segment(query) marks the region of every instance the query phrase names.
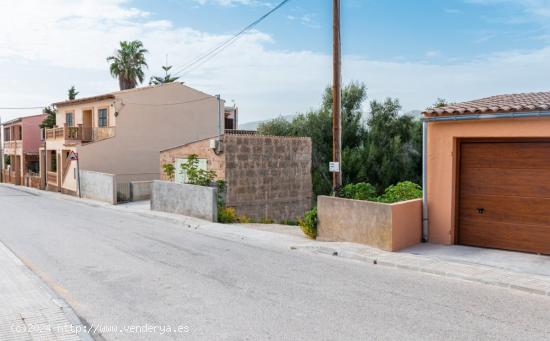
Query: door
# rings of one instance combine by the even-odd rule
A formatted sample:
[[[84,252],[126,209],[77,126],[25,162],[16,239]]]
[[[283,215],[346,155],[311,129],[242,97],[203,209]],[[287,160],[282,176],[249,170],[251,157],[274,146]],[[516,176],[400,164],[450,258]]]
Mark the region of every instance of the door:
[[[93,111],[91,110],[83,110],[83,114],[82,119],[83,119],[82,126],[83,131],[82,132],[82,137],[83,141],[92,141],[93,129]]]
[[[461,142],[460,147],[459,227],[458,240],[459,244],[546,254],[550,254],[550,143],[546,142]]]

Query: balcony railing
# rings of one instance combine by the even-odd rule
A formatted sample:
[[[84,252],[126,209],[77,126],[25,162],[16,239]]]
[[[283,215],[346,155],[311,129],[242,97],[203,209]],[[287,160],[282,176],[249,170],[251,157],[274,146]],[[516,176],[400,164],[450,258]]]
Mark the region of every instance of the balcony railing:
[[[21,149],[22,147],[22,140],[13,140],[11,141],[5,141],[4,145],[6,155],[7,154],[15,153],[17,149]]]
[[[53,141],[58,140],[78,142],[94,142],[113,137],[115,136],[115,127],[83,127],[82,125],[78,125],[78,127],[69,127],[65,125],[64,127],[53,128],[51,129],[46,129],[45,132],[46,141]]]

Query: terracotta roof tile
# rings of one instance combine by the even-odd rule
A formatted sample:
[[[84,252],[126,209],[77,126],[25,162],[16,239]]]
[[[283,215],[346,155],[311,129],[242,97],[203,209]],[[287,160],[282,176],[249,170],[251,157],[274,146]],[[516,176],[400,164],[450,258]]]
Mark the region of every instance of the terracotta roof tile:
[[[489,97],[471,101],[453,104],[445,107],[428,109],[423,114],[429,116],[460,115],[474,114],[493,113],[521,112],[538,111],[547,111],[550,107],[550,92],[535,92],[533,93],[526,93],[502,95]]]

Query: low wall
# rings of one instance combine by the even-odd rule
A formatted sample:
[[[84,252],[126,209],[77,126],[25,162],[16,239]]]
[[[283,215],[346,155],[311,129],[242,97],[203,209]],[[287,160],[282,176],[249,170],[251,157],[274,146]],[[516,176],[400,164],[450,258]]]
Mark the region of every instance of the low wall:
[[[41,189],[41,178],[38,176],[31,176],[27,175],[25,179],[25,185],[28,187],[36,188],[37,189]]]
[[[112,204],[116,204],[116,195],[115,176],[111,174],[95,172],[94,171],[80,170],[80,181],[81,197],[106,202]]]
[[[417,199],[393,204],[389,204],[324,196],[318,196],[318,239],[328,241],[340,241],[360,243],[379,248],[388,251],[396,251],[421,242],[422,220],[422,199]]]
[[[133,201],[148,200],[151,198],[152,186],[152,181],[134,181],[130,182],[130,200]]]
[[[217,221],[217,191],[215,188],[185,184],[180,184],[171,182],[155,180],[152,185],[151,200],[151,210],[180,214],[207,220],[212,221]]]

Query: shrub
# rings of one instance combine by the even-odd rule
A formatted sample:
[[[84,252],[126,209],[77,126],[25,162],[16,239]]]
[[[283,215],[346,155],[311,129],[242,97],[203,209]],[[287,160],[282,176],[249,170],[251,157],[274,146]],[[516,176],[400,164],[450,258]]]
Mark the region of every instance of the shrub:
[[[344,198],[359,200],[376,200],[377,196],[375,187],[368,183],[361,182],[356,184],[349,184],[345,186],[339,191],[338,196]]]
[[[317,235],[317,225],[318,221],[317,216],[317,208],[313,208],[305,213],[303,218],[298,221],[299,225],[303,232],[306,236],[312,239],[316,239]]]
[[[169,163],[170,164],[166,164],[162,165],[163,170],[166,176],[168,177],[169,181],[173,181],[174,179],[175,171],[175,167],[173,164]]]
[[[274,223],[273,219],[269,218],[263,218],[258,222],[261,224],[272,224]]]
[[[379,201],[385,203],[392,203],[409,200],[420,198],[422,197],[422,188],[418,185],[410,181],[406,181],[395,184],[397,185],[392,185],[387,188],[382,196],[380,196]]]
[[[248,224],[252,222],[251,218],[245,215],[241,215],[243,216],[238,216],[237,221],[240,223],[244,224]]]
[[[187,177],[187,183],[190,184],[204,186],[210,186],[216,176],[216,172],[202,169],[199,168],[199,160],[197,154],[189,155],[187,162],[181,164],[181,168],[185,173]]]
[[[225,207],[219,207],[218,210],[218,222],[223,223],[228,223],[228,224],[237,222],[237,216],[235,212],[235,209],[230,207],[229,208]]]

